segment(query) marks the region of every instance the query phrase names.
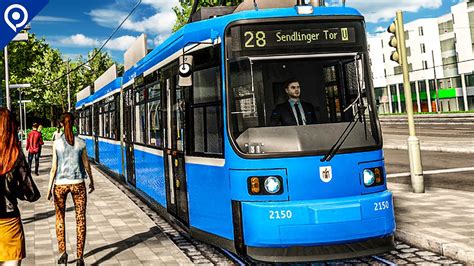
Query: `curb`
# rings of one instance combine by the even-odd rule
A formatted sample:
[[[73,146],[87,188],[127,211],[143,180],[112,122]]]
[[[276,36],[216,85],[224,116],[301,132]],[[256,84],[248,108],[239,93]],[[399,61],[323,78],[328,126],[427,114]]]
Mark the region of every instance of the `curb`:
[[[445,152],[452,153],[457,153],[474,154],[474,150],[473,149],[465,148],[461,148],[441,147],[426,146],[422,146],[419,148],[423,151]],[[389,144],[384,144],[383,147],[385,149],[403,150],[407,150],[408,149],[406,143],[405,145]]]
[[[415,121],[415,124],[418,125],[449,125],[466,126],[470,126],[474,125],[474,122],[448,122],[438,121],[434,122],[420,121]],[[382,126],[387,125],[394,125],[392,124],[399,125],[406,125],[408,124],[407,120],[395,120],[393,121],[380,121],[380,122]]]
[[[395,237],[399,240],[408,244],[428,250],[442,255],[448,257],[467,263],[469,265],[474,265],[474,250],[467,245],[455,243],[451,243],[443,239],[434,237],[427,237],[424,235],[414,233],[402,230],[397,228],[395,233]]]

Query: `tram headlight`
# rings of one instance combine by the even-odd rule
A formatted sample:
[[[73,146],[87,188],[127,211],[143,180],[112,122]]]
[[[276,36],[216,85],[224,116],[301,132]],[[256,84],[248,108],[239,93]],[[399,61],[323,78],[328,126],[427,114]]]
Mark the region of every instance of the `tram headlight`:
[[[377,167],[373,168],[368,168],[363,170],[363,175],[362,173],[364,185],[367,187],[371,187],[380,185],[384,184],[384,176],[383,167]]]
[[[270,176],[266,178],[264,182],[264,187],[267,192],[271,194],[274,194],[280,191],[281,187],[281,183],[279,179],[278,178],[273,176]]]
[[[373,185],[375,181],[375,175],[374,171],[371,170],[373,169],[364,169],[363,174],[363,181],[365,186],[368,187]]]
[[[247,183],[248,193],[251,195],[279,195],[283,193],[283,177],[276,175],[274,176],[252,176],[247,178]]]

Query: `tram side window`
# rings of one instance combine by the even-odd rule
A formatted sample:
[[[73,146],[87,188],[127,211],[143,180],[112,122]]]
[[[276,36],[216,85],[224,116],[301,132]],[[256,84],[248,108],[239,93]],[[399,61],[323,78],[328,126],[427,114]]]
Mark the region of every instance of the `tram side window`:
[[[83,132],[87,135],[91,135],[91,114],[90,107],[87,107],[85,111],[84,110],[85,116],[85,132]]]
[[[195,71],[193,74],[193,92],[191,110],[193,121],[193,140],[191,144],[191,153],[209,155],[219,155],[223,154],[222,124],[221,107],[221,83],[220,70],[218,66],[213,66],[213,67]]]
[[[81,135],[84,135],[85,133],[85,112],[84,110],[80,112],[80,118],[79,131]]]
[[[103,107],[103,116],[104,128],[103,137],[107,138],[109,137],[110,129],[109,109],[109,106],[106,102]]]
[[[119,108],[118,107],[118,103],[117,103],[119,98],[118,95],[117,95],[112,98],[111,97],[110,108],[109,106],[110,114],[109,112],[110,118],[110,132],[109,137],[112,139],[118,140],[118,132],[119,130],[117,124],[117,113]]]
[[[103,107],[99,105],[101,104],[99,103],[98,109],[99,123],[99,130],[98,135],[99,137],[103,137],[104,135],[104,130],[103,132],[104,127],[103,114]]]
[[[138,143],[145,144],[146,142],[146,115],[146,104],[145,91],[144,87],[142,87],[137,90],[135,94],[135,99],[136,103],[135,108],[135,142]]]
[[[112,96],[104,100],[103,109],[103,113],[104,129],[104,133],[103,137],[109,138],[112,139],[117,139],[118,131],[116,117],[116,107],[117,97],[119,96]]]
[[[148,97],[149,99],[147,105],[147,117],[148,133],[147,140],[148,145],[150,145],[158,147],[162,147],[162,129],[163,129],[161,105],[161,87],[159,82],[155,84],[148,87]]]

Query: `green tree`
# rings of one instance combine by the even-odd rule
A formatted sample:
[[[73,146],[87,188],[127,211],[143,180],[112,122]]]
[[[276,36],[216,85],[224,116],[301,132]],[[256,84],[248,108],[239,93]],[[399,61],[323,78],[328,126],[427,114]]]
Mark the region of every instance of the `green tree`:
[[[67,72],[67,68],[63,61],[61,54],[58,49],[52,49],[48,47],[41,57],[32,64],[29,69],[32,75],[26,79],[32,86],[26,93],[26,97],[33,102],[29,105],[31,110],[44,115],[42,116],[50,120],[52,125],[56,117],[55,115],[55,111],[64,112],[67,110],[67,82],[65,77],[63,77]]]
[[[61,112],[67,111],[68,102],[67,93],[67,80],[68,64],[71,71],[69,75],[71,99],[71,106],[74,107],[77,92],[90,85],[103,73],[111,66],[116,63],[108,53],[94,49],[88,53],[87,59],[80,56],[75,60],[65,61],[59,50],[53,49],[46,43],[44,39],[37,39],[34,34],[29,34],[29,40],[26,42],[13,42],[8,45],[9,57],[9,64],[10,84],[23,83],[30,83],[32,88],[22,89],[23,99],[29,99],[33,102],[27,105],[27,113],[32,116],[48,119],[53,123],[58,117]],[[13,109],[17,109],[16,103],[19,95],[16,89],[10,91]],[[0,52],[0,73],[4,73],[4,54]],[[90,70],[79,66],[89,61]],[[3,93],[4,87],[3,75],[1,75],[2,80],[0,93]],[[119,70],[124,67],[117,64]]]
[[[173,27],[173,32],[175,32],[185,25],[187,23],[192,10],[193,0],[183,0],[180,5],[173,8],[173,10],[177,17],[175,24]],[[194,0],[195,1],[199,1],[198,7],[211,7],[220,5],[220,0]],[[242,0],[225,0],[224,2],[226,6],[236,6],[244,1]]]
[[[89,85],[92,85],[94,81],[98,78],[108,69],[114,64],[117,64],[118,68],[121,66],[113,60],[109,53],[103,51],[99,51],[99,49],[95,48],[88,53],[87,59],[82,58],[82,56],[79,57],[78,62],[84,62],[89,61],[88,65],[91,70],[87,70],[82,66],[79,70],[80,75],[81,73],[82,84],[79,84],[80,87],[79,90]]]
[[[36,38],[35,34],[29,34],[29,40],[25,42],[12,42],[8,45],[9,73],[9,80],[10,84],[27,83],[27,78],[33,75],[29,68],[34,62],[38,60],[49,47],[45,40]],[[4,67],[4,55],[3,50],[0,54],[0,76],[2,81],[1,86],[1,94],[3,95],[5,86],[4,79],[5,68]],[[10,93],[12,103],[17,103],[19,92],[17,89],[12,89]],[[13,109],[17,108],[16,104],[12,104]]]

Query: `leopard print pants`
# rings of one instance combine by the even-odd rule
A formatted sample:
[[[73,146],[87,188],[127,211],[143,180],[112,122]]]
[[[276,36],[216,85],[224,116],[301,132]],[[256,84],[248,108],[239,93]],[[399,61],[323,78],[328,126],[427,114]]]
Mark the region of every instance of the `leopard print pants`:
[[[86,215],[87,195],[85,183],[83,182],[79,184],[63,185],[54,185],[54,196],[56,215],[56,232],[60,254],[66,252],[65,241],[65,208],[67,196],[69,192],[71,193],[75,207],[76,220],[77,242],[77,257],[80,258],[83,256],[84,247],[86,235]]]

